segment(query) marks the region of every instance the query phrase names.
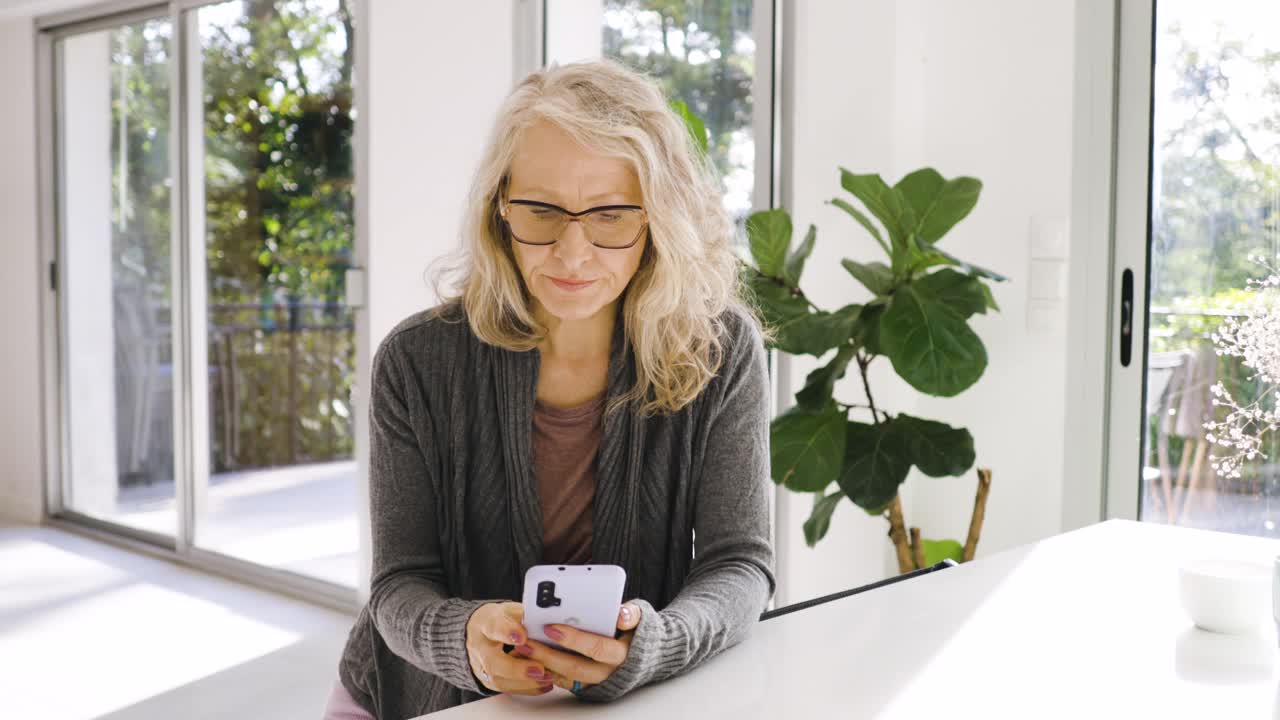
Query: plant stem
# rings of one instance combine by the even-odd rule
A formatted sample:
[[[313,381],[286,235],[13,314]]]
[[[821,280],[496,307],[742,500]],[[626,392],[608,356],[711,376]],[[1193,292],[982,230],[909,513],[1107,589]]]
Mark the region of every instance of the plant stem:
[[[814,304],[798,286],[792,286],[782,278],[774,276],[766,275],[753,266],[739,259],[739,264],[743,267],[748,268],[759,276],[785,288],[794,296],[802,300],[815,312],[823,312],[820,308]]]
[[[979,479],[968,535],[962,553],[962,561],[968,562],[974,559],[985,515],[985,510],[991,483],[992,474],[990,469],[980,467],[977,472]]]
[[[922,542],[921,532],[918,527],[910,527],[910,547],[914,565],[916,569],[924,568],[926,563],[924,553]]]
[[[883,419],[888,420],[890,415],[886,412],[878,411],[872,406],[867,404],[856,404],[844,403],[837,400],[835,402],[837,406],[846,411],[856,409],[872,411],[873,417],[878,413]]]
[[[842,408],[847,410],[856,409],[872,409],[871,405],[861,404],[856,404],[844,403],[839,401],[835,401],[838,406]]]
[[[869,385],[867,369],[871,361],[870,357],[865,355],[860,352],[857,357],[857,361],[859,368],[861,377],[869,407],[872,413],[873,422],[878,425],[880,421],[879,417],[879,413],[874,402]]]
[[[889,536],[895,548],[899,567],[900,574],[916,569],[910,546],[908,534],[906,529],[901,506],[900,496],[896,494],[888,509],[890,527]]]

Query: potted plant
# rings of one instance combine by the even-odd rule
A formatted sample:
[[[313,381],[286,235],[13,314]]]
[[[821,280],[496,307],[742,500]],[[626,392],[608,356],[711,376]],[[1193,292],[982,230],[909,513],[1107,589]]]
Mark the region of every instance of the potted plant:
[[[970,560],[978,543],[991,473],[982,469],[967,541],[924,539],[918,527],[907,528],[898,493],[912,466],[931,477],[964,476],[975,463],[974,439],[967,429],[892,411],[875,403],[867,368],[884,356],[902,379],[922,393],[951,398],[974,384],[988,366],[985,345],[968,324],[971,316],[999,309],[987,284],[1005,277],[963,261],[938,246],[944,235],[969,214],[977,202],[982,184],[970,176],[947,179],[929,167],[910,173],[891,187],[877,174],[857,174],[841,168],[841,184],[866,212],[840,196],[831,201],[871,235],[885,254],[883,261],[842,260],[851,278],[871,292],[871,300],[830,310],[818,308],[801,289],[802,274],[817,239],[813,225],[793,248],[791,219],[784,209],[756,212],[747,221],[751,263],[743,263],[743,279],[767,327],[771,346],[788,353],[826,358],[826,363],[808,375],[793,407],[772,422],[772,479],[793,491],[814,494],[813,512],[804,526],[805,541],[812,547],[827,533],[833,511],[846,498],[869,513],[887,518],[901,573],[948,558]],[[834,396],[835,383],[852,369],[860,376],[863,397],[849,403]]]

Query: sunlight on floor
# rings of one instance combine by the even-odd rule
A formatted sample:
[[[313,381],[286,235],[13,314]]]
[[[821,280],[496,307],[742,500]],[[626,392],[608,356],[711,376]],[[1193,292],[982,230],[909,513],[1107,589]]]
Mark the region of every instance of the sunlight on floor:
[[[212,695],[210,677],[253,663],[269,664],[260,659],[299,644],[317,628],[338,639],[349,621],[341,616],[149,558],[144,558],[78,538],[58,545],[14,536],[18,533],[55,533],[51,530],[0,528],[0,631],[0,678],[20,692],[6,694],[5,717],[51,720],[90,720],[182,689],[189,696]],[[337,650],[308,672],[322,689],[330,681]],[[277,675],[274,682],[291,680]]]

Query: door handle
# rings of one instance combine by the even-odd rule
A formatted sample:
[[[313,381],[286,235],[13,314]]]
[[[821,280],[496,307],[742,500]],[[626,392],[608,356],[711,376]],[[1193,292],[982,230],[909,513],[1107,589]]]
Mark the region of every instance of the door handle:
[[[1133,274],[1131,269],[1126,268],[1122,275],[1120,331],[1120,359],[1122,367],[1128,367],[1132,359],[1133,327],[1134,323]]]

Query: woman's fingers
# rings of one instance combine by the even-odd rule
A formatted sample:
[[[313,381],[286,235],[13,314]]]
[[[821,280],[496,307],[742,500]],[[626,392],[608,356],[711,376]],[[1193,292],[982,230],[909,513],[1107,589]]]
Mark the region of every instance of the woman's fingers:
[[[555,687],[555,683],[549,683],[532,690],[510,691],[502,691],[508,694],[512,694],[532,696],[539,696],[551,691]]]
[[[501,678],[495,678],[491,683],[486,685],[490,689],[501,693],[523,695],[540,695],[550,690],[555,684],[554,680],[526,682]]]
[[[485,648],[483,663],[493,678],[488,684],[494,690],[524,694],[541,694],[550,683],[571,690],[575,680],[588,685],[602,683],[626,660],[630,636],[624,636],[621,640],[598,635],[563,625],[547,625],[543,631],[569,652],[558,650],[528,638],[523,626],[523,606],[518,603],[504,603],[493,606],[479,625],[484,638],[499,645],[495,649]],[[641,608],[633,603],[627,603],[618,612],[617,630],[629,633],[640,624]],[[517,646],[510,655],[501,652],[500,643]]]
[[[602,682],[612,674],[614,667],[588,658],[554,649],[540,642],[531,640],[515,651],[540,663],[549,671],[564,678],[570,678],[570,686],[573,680],[578,680],[585,684],[597,684]]]
[[[573,680],[557,674],[553,674],[553,685],[572,691],[573,689]]]
[[[489,673],[489,679],[483,683],[491,689],[501,692],[524,694],[540,694],[548,686],[553,684],[553,677],[541,663],[505,653],[496,645],[491,645],[482,655],[480,662],[483,669]]]
[[[533,659],[525,659],[517,655],[504,653],[499,648],[497,652],[489,655],[486,663],[490,673],[496,676],[520,682],[550,680],[547,670],[541,662]]]
[[[634,630],[639,624],[641,617],[641,608],[633,603],[628,602],[621,607],[618,618],[617,629],[621,631],[627,631]]]
[[[488,640],[501,644],[519,645],[524,642],[527,636],[523,626],[523,608],[521,603],[502,603],[493,605],[491,611],[487,613],[480,627],[481,632]]]
[[[543,694],[553,686],[553,678],[540,663],[503,652],[503,644],[521,645],[528,637],[523,627],[523,607],[519,602],[482,605],[476,612],[469,625],[467,645],[473,671],[484,686],[498,692],[529,695]]]
[[[522,603],[516,602],[504,602],[499,605],[500,609],[509,617],[518,623],[523,624],[524,615]]]
[[[565,625],[554,624],[546,626],[543,631],[549,637],[565,648],[582,654],[600,663],[615,667],[622,664],[626,658],[628,646],[619,640],[591,633]]]

